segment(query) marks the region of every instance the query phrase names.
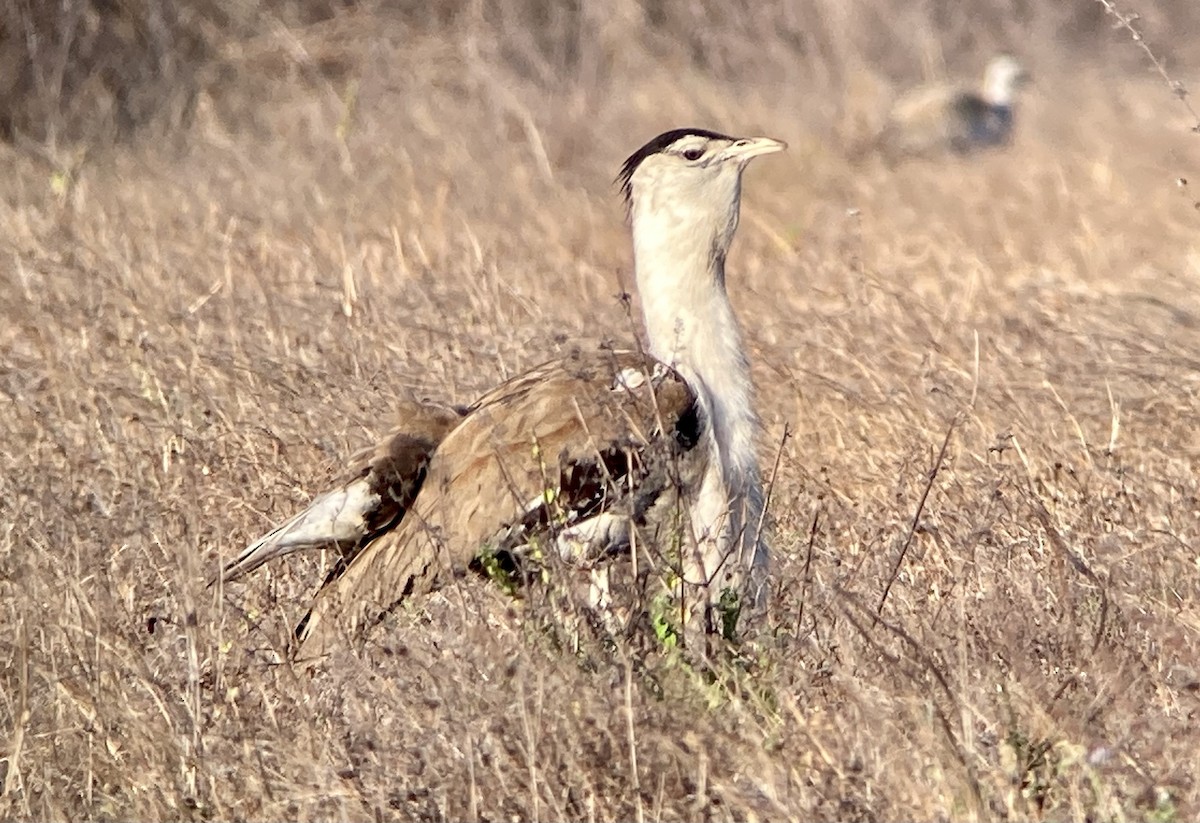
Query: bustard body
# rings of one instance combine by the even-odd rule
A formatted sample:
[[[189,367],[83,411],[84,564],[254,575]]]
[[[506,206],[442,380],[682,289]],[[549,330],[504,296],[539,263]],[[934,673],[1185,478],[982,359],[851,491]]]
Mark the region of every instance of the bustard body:
[[[698,592],[697,602],[711,605],[731,590],[742,598],[761,603],[768,560],[762,528],[764,497],[756,450],[757,424],[748,364],[725,285],[725,259],[737,226],[742,172],[750,159],[785,147],[768,138],[736,139],[704,130],[686,129],[661,134],[627,159],[620,176],[630,211],[637,282],[642,301],[649,352],[582,351],[503,383],[465,410],[418,404],[405,411],[399,426],[378,446],[358,456],[345,480],[292,519],[248,547],[219,574],[229,582],[271,559],[304,548],[340,546],[343,556],[296,631],[305,652],[325,652],[342,632],[368,625],[401,600],[465,570],[481,551],[550,544],[569,560],[589,562],[628,546],[632,529],[691,526],[681,549],[683,585]]]
[[[886,124],[879,137],[880,148],[888,155],[917,155],[948,151],[965,154],[1005,144],[1010,140],[1014,125],[1014,107],[1017,90],[1028,80],[1028,74],[1015,58],[1001,54],[990,61],[985,71],[982,86],[974,89],[951,83],[932,83],[915,89],[897,99],[890,110]]]

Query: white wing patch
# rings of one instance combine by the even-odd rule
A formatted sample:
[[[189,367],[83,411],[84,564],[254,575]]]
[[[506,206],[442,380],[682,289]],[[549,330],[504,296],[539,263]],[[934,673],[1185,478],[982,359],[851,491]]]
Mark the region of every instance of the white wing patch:
[[[603,512],[562,530],[558,534],[556,540],[557,551],[563,560],[574,565],[587,566],[629,544],[630,519],[628,515],[609,512]]]
[[[629,543],[629,515],[603,512],[573,523],[578,516],[578,512],[568,512],[567,523],[562,525],[554,536],[554,546],[560,558],[573,565],[586,566],[620,549]],[[505,530],[499,542],[516,543],[520,549],[528,547],[527,529],[523,524]],[[553,505],[554,496],[550,492],[533,498],[527,503],[524,512],[526,517],[537,514],[548,505]]]
[[[647,384],[647,375],[644,369],[632,367],[625,367],[616,374],[610,390],[615,391],[622,389],[631,391],[641,388]],[[668,370],[662,363],[656,362],[650,375],[650,381],[657,385],[667,376]]]
[[[619,389],[634,390],[646,385],[646,376],[644,370],[638,369],[631,367],[625,367],[615,377],[611,390],[615,391]]]

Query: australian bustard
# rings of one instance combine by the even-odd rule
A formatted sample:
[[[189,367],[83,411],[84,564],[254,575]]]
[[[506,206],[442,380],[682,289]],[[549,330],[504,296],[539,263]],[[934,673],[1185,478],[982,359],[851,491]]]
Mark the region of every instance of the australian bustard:
[[[481,551],[499,546],[517,547],[545,539],[567,558],[597,557],[629,546],[631,530],[651,519],[656,508],[679,507],[687,535],[679,562],[682,579],[710,623],[712,606],[732,592],[743,603],[762,603],[769,553],[763,534],[764,492],[756,451],[757,424],[748,361],[726,289],[725,260],[738,223],[742,173],[752,157],[783,150],[786,144],[764,137],[737,139],[701,129],[679,129],[659,135],[629,157],[618,175],[631,217],[636,282],[642,301],[648,352],[597,349],[548,363],[504,383],[464,410],[417,404],[403,411],[401,424],[379,444],[355,457],[343,483],[315,498],[307,509],[249,546],[219,572],[218,580],[232,581],[273,558],[305,548],[338,547],[343,556],[296,631],[303,653],[327,651],[341,632],[366,626],[404,599],[466,569]]]
[[[973,89],[952,83],[933,83],[913,89],[896,100],[892,106],[885,125],[878,138],[879,147],[887,155],[916,155],[948,150],[962,154],[1005,144],[1010,139],[1014,124],[1014,108],[1017,91],[1030,77],[1019,62],[1009,55],[998,55],[988,63],[980,89]]]

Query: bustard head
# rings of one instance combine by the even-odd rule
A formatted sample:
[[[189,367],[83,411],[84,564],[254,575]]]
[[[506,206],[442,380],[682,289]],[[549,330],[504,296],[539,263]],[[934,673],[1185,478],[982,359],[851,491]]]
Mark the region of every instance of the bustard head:
[[[1017,90],[1030,80],[1030,75],[1022,65],[1010,55],[1003,54],[995,57],[990,61],[985,71],[983,90],[983,96],[986,102],[994,106],[1011,106]]]
[[[708,251],[718,253],[723,258],[737,225],[742,171],[753,157],[786,149],[786,143],[765,137],[736,138],[703,129],[689,128],[666,132],[649,141],[626,160],[618,177],[631,217],[636,245],[646,231],[688,239],[693,243],[714,243]]]

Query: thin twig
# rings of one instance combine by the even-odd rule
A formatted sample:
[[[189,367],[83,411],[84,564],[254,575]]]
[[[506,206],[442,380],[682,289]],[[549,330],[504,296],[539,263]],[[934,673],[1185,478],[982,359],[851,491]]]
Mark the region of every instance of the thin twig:
[[[795,627],[795,634],[798,638],[801,629],[808,593],[811,583],[810,572],[816,536],[818,532],[820,510],[814,513],[811,526],[804,565],[800,601],[798,606]]]
[[[631,773],[631,786],[635,800],[637,823],[644,823],[645,817],[641,791],[640,778],[637,756],[637,747],[634,720],[632,693],[632,664],[626,657],[625,664],[625,678],[624,689],[627,742]]]
[[[1166,69],[1164,62],[1158,58],[1154,51],[1145,40],[1144,35],[1134,24],[1141,18],[1137,13],[1124,13],[1118,9],[1114,0],[1097,0],[1104,8],[1107,13],[1116,20],[1115,28],[1127,31],[1132,39],[1141,49],[1174,95],[1186,109],[1195,123],[1191,128],[1193,132],[1200,133],[1200,116],[1188,100],[1189,92],[1183,83],[1172,78]]]
[[[1070,565],[1078,573],[1095,586],[1100,598],[1100,606],[1096,626],[1093,634],[1091,652],[1095,653],[1102,643],[1107,630],[1110,601],[1105,584],[1080,556],[1070,547],[1055,523],[1054,518],[1031,482],[1029,488],[1029,493],[1035,515],[1044,528],[1051,545]]]
[[[757,534],[761,535],[772,500],[783,451],[790,434],[790,426],[785,422],[783,432],[778,445],[769,480],[765,490],[762,509],[759,515],[759,521],[757,525]]]
[[[880,616],[891,588],[898,575],[899,569],[913,540],[919,521],[933,485],[943,463],[954,431],[959,421],[957,414],[951,421],[937,457],[929,472],[926,484],[911,522],[903,544],[894,564],[876,610],[876,620]]]
[[[756,527],[754,553],[757,554],[757,548],[762,542],[762,536],[777,480],[784,449],[791,434],[789,425],[785,422],[783,432],[777,448],[770,476],[765,488],[763,500]],[[742,523],[742,532],[730,546],[713,573],[714,578],[719,573],[735,547],[744,547],[745,530],[746,524]],[[758,581],[757,586],[752,578],[750,583],[754,590],[754,600],[759,602],[761,593],[767,584],[766,580]],[[751,562],[751,570],[753,573],[753,556]]]
[[[892,624],[875,614],[870,628],[864,626],[849,606],[861,613],[866,613],[866,608],[853,593],[839,587],[842,614],[861,635],[865,641],[888,661],[897,664],[901,662],[900,656],[889,652],[879,640],[872,636],[871,631],[877,623],[904,643],[918,665],[931,676],[948,703],[961,714],[961,703],[946,673],[942,671],[932,654],[926,651],[918,640],[898,624]],[[952,751],[964,768],[972,798],[977,809],[983,808],[984,803],[976,767],[967,753],[946,712],[937,700],[931,700],[930,704],[936,715]]]

